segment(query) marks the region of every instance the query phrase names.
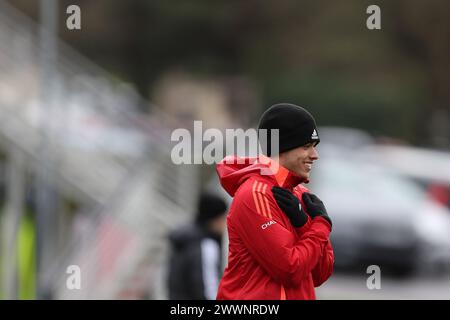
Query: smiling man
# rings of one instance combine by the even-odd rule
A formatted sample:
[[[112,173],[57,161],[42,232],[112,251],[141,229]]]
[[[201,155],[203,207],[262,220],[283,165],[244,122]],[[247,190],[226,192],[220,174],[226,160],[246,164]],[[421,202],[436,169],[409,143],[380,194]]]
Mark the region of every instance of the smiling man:
[[[217,165],[217,170],[222,186],[234,198],[227,219],[229,242],[228,264],[220,283],[216,299],[249,299],[253,300],[270,299],[316,299],[314,288],[326,281],[333,272],[334,256],[329,237],[331,231],[332,223],[321,200],[301,184],[308,183],[313,164],[319,157],[315,147],[320,141],[314,118],[306,109],[295,105],[283,103],[270,107],[262,116],[259,123],[259,129],[266,129],[269,136],[271,130],[278,129],[279,137],[278,153],[274,154],[269,141],[261,147],[266,156],[262,156],[257,159],[250,159],[231,161],[228,157]],[[277,167],[277,171],[270,173],[270,168]]]

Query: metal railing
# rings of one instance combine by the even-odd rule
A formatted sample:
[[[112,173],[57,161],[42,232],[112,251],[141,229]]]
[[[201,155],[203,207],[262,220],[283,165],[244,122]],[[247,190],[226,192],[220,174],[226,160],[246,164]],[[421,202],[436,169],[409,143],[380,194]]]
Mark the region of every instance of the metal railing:
[[[61,197],[67,197],[77,202],[84,211],[75,213],[75,218],[68,216],[63,210],[57,213],[64,217],[62,230],[54,230],[58,243],[49,263],[50,267],[38,276],[54,299],[90,298],[112,299],[121,297],[134,284],[133,279],[142,273],[153,280],[146,287],[148,297],[161,297],[160,288],[155,282],[162,267],[166,245],[164,239],[169,228],[188,220],[194,208],[199,185],[198,167],[190,166],[176,166],[170,162],[169,137],[170,128],[163,126],[169,116],[155,109],[149,114],[140,113],[141,105],[151,105],[141,98],[127,85],[113,83],[109,74],[60,42],[57,68],[60,80],[58,97],[59,107],[51,112],[40,104],[39,93],[38,26],[4,1],[0,0],[0,145],[8,160],[12,154],[23,153],[25,170],[31,177],[36,175],[46,167],[39,159],[39,149],[44,139],[49,139],[48,149],[55,161],[50,169],[54,174],[53,186]],[[80,265],[82,278],[82,290],[69,290],[66,286],[68,265]],[[53,127],[51,137],[42,129],[42,121]],[[77,223],[85,222],[84,227],[77,231]],[[18,211],[9,214],[19,216]],[[8,270],[14,267],[5,265]]]

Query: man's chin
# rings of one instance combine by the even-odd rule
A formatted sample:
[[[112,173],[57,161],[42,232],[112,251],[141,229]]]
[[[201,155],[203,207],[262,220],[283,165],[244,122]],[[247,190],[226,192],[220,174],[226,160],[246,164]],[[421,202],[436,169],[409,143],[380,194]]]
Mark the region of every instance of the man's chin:
[[[298,176],[304,180],[309,180],[309,175],[310,177],[309,173],[303,172],[300,172],[296,173],[297,175]]]

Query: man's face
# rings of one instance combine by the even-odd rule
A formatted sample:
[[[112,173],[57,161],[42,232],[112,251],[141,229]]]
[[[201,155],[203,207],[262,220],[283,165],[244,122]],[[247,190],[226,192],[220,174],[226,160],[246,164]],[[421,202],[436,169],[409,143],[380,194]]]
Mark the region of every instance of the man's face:
[[[290,171],[296,174],[304,179],[309,179],[310,171],[312,170],[313,162],[319,158],[318,153],[315,146],[315,143],[310,143],[303,146],[284,152],[279,155],[279,163]]]

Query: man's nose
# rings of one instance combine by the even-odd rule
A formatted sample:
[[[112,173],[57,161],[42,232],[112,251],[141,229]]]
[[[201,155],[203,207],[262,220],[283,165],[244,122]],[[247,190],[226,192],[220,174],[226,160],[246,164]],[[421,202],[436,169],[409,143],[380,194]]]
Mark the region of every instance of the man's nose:
[[[312,150],[310,154],[311,159],[315,160],[319,159],[319,155],[317,149],[316,151],[316,147],[311,148],[311,150]]]

